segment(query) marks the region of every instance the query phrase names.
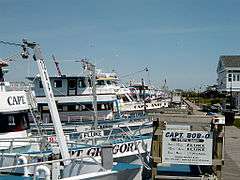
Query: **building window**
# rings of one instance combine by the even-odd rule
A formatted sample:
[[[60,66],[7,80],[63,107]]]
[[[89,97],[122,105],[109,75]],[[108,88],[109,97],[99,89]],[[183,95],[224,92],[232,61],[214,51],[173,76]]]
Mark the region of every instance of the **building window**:
[[[88,79],[88,83],[89,87],[92,87],[92,83],[91,79]]]
[[[240,81],[240,75],[238,73],[237,76],[237,81]]]
[[[68,111],[76,111],[76,105],[68,105]]]
[[[43,86],[42,81],[39,81],[39,88],[43,88]]]
[[[78,82],[74,79],[69,79],[68,81],[68,85],[69,89],[75,89],[76,87],[76,83]]]
[[[233,76],[233,81],[236,81],[236,77],[234,73]]]
[[[110,80],[108,80],[105,82],[109,85],[111,85],[112,84]]]
[[[14,116],[10,115],[8,118],[8,125],[11,126],[15,126],[16,124],[15,125],[15,120]]]
[[[82,79],[83,80],[79,80],[79,88],[85,88],[86,86],[86,84],[84,80]]]
[[[42,111],[49,111],[49,109],[47,105],[43,105],[42,107]]]
[[[62,80],[55,80],[54,83],[54,87],[57,88],[61,88],[62,86]]]
[[[103,86],[101,85],[105,85],[105,84],[104,80],[98,80],[96,85]]]
[[[57,104],[58,111],[63,111],[63,105],[61,104]]]
[[[228,74],[228,81],[231,82],[232,80],[232,74]]]

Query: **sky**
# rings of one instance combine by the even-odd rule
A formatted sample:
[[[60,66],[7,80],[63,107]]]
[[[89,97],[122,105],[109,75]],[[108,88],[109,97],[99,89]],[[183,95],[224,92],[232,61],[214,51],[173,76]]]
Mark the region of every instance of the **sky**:
[[[166,79],[167,86],[172,89],[176,88],[187,89],[197,89],[216,83],[217,75],[216,71],[219,55],[240,55],[240,0],[234,0],[120,0],[70,0],[66,1],[56,0],[20,0],[0,0],[0,40],[20,43],[23,38],[39,43],[43,51],[48,70],[50,75],[56,75],[56,69],[51,57],[54,53],[64,74],[79,74],[82,70],[81,65],[73,61],[86,58],[107,73],[113,70],[121,76],[128,74],[133,75],[120,79],[124,82],[139,82],[141,78],[157,87],[161,87]],[[35,62],[31,59],[25,60],[16,57],[17,62],[12,62],[8,68],[9,72],[5,78],[10,81],[23,81],[26,76],[34,76],[38,73]],[[21,48],[0,44],[0,59],[12,56],[20,52]],[[148,66],[149,72],[133,73],[140,71]]]

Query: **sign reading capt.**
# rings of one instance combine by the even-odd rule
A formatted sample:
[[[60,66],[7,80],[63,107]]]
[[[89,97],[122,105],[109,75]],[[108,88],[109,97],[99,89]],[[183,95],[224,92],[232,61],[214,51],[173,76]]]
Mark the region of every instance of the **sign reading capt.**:
[[[24,91],[8,91],[6,92],[0,92],[0,112],[4,112],[19,111],[27,110],[29,109],[29,105],[27,99],[26,92]]]
[[[162,161],[163,163],[174,164],[181,164],[202,165],[212,165],[212,134],[211,132],[203,131],[199,131],[179,130],[167,130],[163,131],[163,142]]]
[[[9,96],[7,99],[7,101],[10,106],[15,105],[17,105],[26,104],[25,97],[26,96]]]

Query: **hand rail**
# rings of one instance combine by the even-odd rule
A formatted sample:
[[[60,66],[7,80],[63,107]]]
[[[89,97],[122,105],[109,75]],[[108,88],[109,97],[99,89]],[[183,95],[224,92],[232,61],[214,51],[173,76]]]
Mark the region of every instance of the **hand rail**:
[[[88,158],[94,160],[92,161],[96,163],[96,165],[99,165],[102,170],[105,171],[107,170],[103,167],[101,165],[94,157],[86,155],[78,157],[64,159],[60,159],[48,161],[41,162],[31,163],[19,165],[8,166],[4,167],[0,167],[0,171],[3,170],[18,168],[27,167],[42,165],[55,163],[59,162],[72,161],[83,161],[84,158]]]

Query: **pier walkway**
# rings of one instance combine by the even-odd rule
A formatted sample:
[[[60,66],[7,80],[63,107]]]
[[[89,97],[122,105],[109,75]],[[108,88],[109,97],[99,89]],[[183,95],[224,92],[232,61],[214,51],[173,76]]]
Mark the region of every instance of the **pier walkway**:
[[[223,175],[223,179],[226,180],[239,180],[240,178],[240,129],[237,128],[233,126],[226,126],[225,129],[225,149],[224,158]]]
[[[190,101],[185,98],[183,98],[183,102],[187,104],[188,107],[196,111],[200,110],[201,108],[197,105]]]

